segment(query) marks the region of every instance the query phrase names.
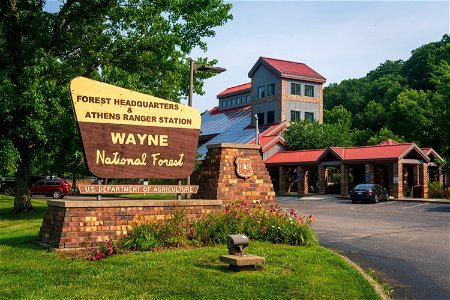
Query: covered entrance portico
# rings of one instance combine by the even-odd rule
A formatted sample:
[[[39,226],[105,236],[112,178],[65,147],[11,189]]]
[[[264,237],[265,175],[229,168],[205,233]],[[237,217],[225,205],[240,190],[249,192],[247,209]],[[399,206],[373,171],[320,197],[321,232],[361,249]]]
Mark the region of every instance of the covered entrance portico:
[[[267,166],[279,168],[279,193],[287,192],[283,185],[286,180],[286,175],[283,169],[297,165],[297,181],[299,194],[309,194],[315,185],[311,182],[316,182],[317,190],[313,190],[320,194],[335,193],[345,196],[349,195],[350,190],[360,183],[375,183],[387,189],[390,195],[398,199],[411,196],[424,198],[428,198],[428,164],[430,160],[415,143],[406,144],[384,144],[361,147],[331,147],[323,150],[290,151],[280,152],[265,161]],[[315,173],[317,177],[311,177]]]

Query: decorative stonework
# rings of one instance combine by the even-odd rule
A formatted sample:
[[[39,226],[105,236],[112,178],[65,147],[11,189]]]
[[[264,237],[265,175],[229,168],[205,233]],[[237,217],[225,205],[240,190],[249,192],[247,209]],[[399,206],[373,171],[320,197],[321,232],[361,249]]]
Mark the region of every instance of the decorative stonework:
[[[216,144],[207,146],[208,151],[200,169],[199,182],[199,191],[195,198],[206,199],[219,199],[225,202],[241,201],[246,202],[260,201],[264,203],[275,203],[275,194],[270,176],[264,164],[260,150],[260,146],[256,145],[240,144]],[[246,179],[237,175],[235,162],[236,158],[249,158],[251,162],[253,172],[252,176]]]
[[[126,234],[133,219],[138,214],[148,221],[156,223],[162,223],[169,219],[178,209],[184,211],[188,221],[205,217],[209,212],[222,208],[222,201],[193,200],[106,200],[49,200],[46,214],[39,232],[39,241],[59,249],[78,249],[96,247],[102,241],[106,239],[120,240]]]

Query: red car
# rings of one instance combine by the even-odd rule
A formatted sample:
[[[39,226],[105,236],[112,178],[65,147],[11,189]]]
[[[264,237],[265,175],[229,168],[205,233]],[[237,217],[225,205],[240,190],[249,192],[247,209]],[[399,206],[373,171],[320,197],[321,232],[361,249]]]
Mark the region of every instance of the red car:
[[[31,195],[35,194],[39,194],[54,197],[52,198],[58,199],[62,198],[66,195],[72,193],[70,185],[63,179],[41,179],[32,184],[30,188],[30,193]]]

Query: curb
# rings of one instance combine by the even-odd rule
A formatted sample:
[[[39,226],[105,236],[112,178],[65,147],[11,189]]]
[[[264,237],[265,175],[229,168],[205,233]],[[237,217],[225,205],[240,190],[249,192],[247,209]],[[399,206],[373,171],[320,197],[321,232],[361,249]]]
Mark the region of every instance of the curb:
[[[349,264],[361,274],[369,283],[374,289],[378,296],[383,300],[390,300],[393,299],[389,297],[384,291],[378,283],[370,276],[360,267],[358,265],[348,258],[338,253],[333,251],[333,252],[339,256],[346,262]]]

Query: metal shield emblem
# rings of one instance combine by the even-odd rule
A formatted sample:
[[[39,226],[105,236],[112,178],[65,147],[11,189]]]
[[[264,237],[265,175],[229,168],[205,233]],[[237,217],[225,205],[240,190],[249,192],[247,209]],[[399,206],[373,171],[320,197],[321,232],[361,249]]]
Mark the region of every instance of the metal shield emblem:
[[[236,161],[236,171],[238,175],[239,176],[244,178],[247,179],[253,175],[253,173],[251,161],[249,158],[236,158],[235,163]]]

